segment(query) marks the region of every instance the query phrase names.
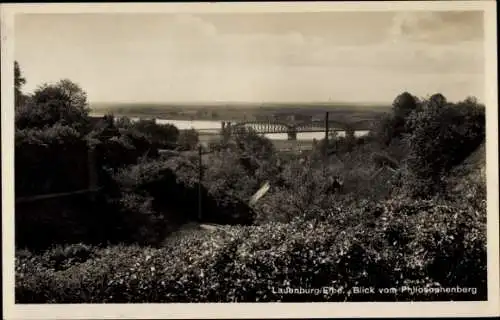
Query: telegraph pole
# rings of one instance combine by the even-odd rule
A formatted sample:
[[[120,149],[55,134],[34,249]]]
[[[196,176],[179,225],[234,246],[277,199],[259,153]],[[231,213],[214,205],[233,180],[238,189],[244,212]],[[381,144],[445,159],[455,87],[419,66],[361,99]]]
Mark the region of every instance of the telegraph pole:
[[[203,176],[202,159],[202,148],[201,144],[199,144],[198,149],[198,155],[199,159],[198,163],[199,167],[199,174],[198,193],[198,218],[201,223],[202,215],[202,180]]]
[[[324,141],[323,158],[323,174],[325,177],[326,173],[328,156],[329,138],[329,112],[326,112],[325,117],[325,137]]]
[[[324,153],[325,161],[326,161],[328,149],[329,133],[329,112],[326,112],[325,117],[325,134]]]

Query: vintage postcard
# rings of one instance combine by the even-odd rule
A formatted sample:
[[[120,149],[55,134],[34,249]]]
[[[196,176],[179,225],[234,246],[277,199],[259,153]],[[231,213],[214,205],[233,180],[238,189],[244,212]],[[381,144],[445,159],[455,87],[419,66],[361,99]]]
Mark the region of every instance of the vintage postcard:
[[[493,316],[499,313],[498,116],[496,6],[494,1],[404,1],[398,2],[182,3],[2,4],[2,115],[3,293],[6,319],[175,318],[291,318],[449,316]]]

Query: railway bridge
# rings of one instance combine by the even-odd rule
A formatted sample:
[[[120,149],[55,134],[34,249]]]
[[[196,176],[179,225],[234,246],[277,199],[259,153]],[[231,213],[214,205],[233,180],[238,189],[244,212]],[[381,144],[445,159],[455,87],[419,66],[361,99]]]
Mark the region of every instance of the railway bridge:
[[[361,121],[349,123],[332,120],[327,121],[314,121],[290,123],[278,121],[254,121],[232,122],[221,121],[221,127],[222,131],[233,133],[237,133],[243,129],[250,129],[260,134],[269,134],[286,133],[288,136],[288,140],[297,140],[297,133],[310,132],[323,132],[344,131],[349,128],[353,128],[356,130],[368,130],[371,123],[370,121]]]

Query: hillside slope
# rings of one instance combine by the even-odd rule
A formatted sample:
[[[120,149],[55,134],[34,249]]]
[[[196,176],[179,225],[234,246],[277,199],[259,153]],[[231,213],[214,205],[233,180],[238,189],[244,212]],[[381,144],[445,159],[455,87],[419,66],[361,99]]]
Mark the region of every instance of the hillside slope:
[[[470,156],[466,158],[464,162],[456,167],[452,170],[449,178],[449,182],[452,187],[452,191],[461,191],[465,189],[469,184],[473,183],[478,184],[482,184],[486,185],[486,155],[485,142],[483,142]]]

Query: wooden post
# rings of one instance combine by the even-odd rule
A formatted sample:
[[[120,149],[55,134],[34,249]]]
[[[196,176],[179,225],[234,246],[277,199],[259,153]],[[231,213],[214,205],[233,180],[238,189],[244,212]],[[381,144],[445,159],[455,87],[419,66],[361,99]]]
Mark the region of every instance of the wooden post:
[[[328,149],[329,133],[329,112],[326,112],[325,117],[325,129],[324,154],[325,161],[326,161]]]
[[[198,147],[199,165],[199,174],[198,193],[198,218],[201,223],[202,217],[202,179],[203,175],[202,168],[202,148],[201,143]]]

